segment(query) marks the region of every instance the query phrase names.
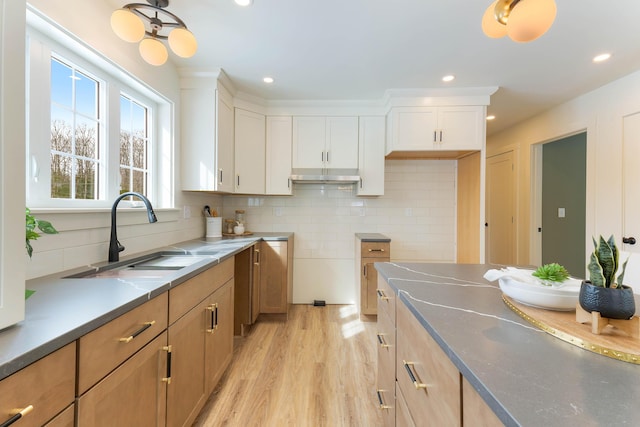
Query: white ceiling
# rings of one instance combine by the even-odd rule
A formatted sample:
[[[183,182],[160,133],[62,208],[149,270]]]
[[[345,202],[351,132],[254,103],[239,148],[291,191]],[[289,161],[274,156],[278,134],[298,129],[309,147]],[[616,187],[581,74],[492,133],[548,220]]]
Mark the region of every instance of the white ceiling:
[[[492,97],[488,112],[498,117],[487,126],[490,134],[640,68],[640,0],[556,0],[558,11],[555,23],[547,34],[532,43],[519,44],[507,39],[490,39],[483,35],[480,24],[483,13],[492,0],[257,0],[251,7],[241,8],[231,0],[171,0],[168,10],[181,17],[198,39],[199,50],[191,59],[170,58],[180,67],[203,69],[223,68],[238,90],[269,100],[382,100],[386,89],[500,86],[498,92]],[[606,63],[594,64],[591,59],[601,52],[610,52],[614,56]],[[447,85],[440,80],[446,74],[454,74],[457,79]],[[276,80],[272,85],[263,84],[262,79],[267,74]],[[116,8],[125,2],[109,0]]]

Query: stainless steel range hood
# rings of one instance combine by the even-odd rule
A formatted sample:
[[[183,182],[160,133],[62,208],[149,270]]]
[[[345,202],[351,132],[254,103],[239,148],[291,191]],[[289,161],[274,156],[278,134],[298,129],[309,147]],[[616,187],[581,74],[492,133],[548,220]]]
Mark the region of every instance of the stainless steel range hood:
[[[360,181],[360,177],[357,169],[292,169],[291,180],[296,183],[323,183],[352,184]]]

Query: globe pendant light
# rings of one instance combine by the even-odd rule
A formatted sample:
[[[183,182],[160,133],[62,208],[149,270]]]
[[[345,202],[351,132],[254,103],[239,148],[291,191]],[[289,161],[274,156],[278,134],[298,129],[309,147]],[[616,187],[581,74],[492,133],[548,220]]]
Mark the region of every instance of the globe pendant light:
[[[513,40],[517,42],[527,42],[535,40],[547,32],[552,25],[555,19],[557,11],[555,0],[495,0],[486,10],[482,19],[482,29],[486,36],[493,38],[498,38],[508,35]]]
[[[152,65],[158,66],[164,64],[169,56],[163,41],[167,41],[172,51],[177,55],[184,58],[189,58],[197,52],[197,42],[195,37],[187,28],[184,22],[174,14],[164,9],[169,4],[169,0],[147,0],[149,4],[137,3],[126,4],[122,9],[114,11],[111,17],[111,25],[114,33],[123,40],[132,43],[140,42],[139,47],[140,54],[145,61]],[[168,31],[168,35],[163,34],[164,29]]]

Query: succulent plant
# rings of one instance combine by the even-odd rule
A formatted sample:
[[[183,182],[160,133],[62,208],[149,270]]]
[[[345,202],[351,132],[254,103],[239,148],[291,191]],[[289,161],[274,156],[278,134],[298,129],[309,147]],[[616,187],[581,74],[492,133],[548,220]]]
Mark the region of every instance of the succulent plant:
[[[628,259],[622,265],[621,273],[616,278],[616,273],[619,266],[619,251],[615,243],[613,235],[606,241],[600,236],[598,242],[593,238],[594,248],[594,252],[591,254],[588,268],[590,276],[590,281],[593,285],[608,288],[622,288],[624,276]]]
[[[542,280],[544,285],[550,286],[551,284],[547,282],[562,282],[570,276],[568,272],[565,267],[557,263],[550,263],[541,266],[533,272],[533,276],[537,277]]]

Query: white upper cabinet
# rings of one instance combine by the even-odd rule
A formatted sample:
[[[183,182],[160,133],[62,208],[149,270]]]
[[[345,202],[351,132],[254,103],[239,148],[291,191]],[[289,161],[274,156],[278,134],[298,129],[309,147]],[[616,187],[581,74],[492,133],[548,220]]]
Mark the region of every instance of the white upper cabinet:
[[[292,185],[290,177],[292,166],[292,117],[288,116],[275,116],[266,118],[266,194],[273,195],[292,195]]]
[[[293,152],[292,165],[293,169],[306,168],[358,169],[358,117],[293,117]]]
[[[235,192],[242,194],[265,194],[265,117],[264,115],[241,109],[235,108],[235,115]]]
[[[182,189],[188,191],[209,191],[234,192],[234,117],[233,102],[230,94],[220,85],[208,85],[204,83],[202,88],[196,84],[181,88],[181,111]]]
[[[387,154],[393,151],[460,150],[481,150],[485,142],[484,112],[485,106],[456,106],[454,107],[393,107],[390,114],[390,128]]]
[[[357,187],[357,195],[362,196],[371,196],[384,195],[384,183],[385,161],[384,155],[385,145],[386,121],[384,116],[379,116],[375,117],[360,117],[359,136],[360,136],[359,151],[359,173],[361,180]]]

